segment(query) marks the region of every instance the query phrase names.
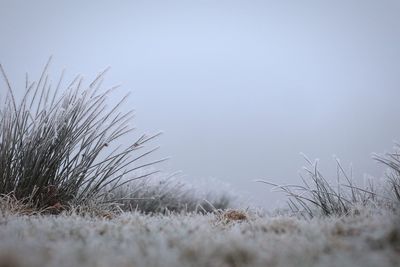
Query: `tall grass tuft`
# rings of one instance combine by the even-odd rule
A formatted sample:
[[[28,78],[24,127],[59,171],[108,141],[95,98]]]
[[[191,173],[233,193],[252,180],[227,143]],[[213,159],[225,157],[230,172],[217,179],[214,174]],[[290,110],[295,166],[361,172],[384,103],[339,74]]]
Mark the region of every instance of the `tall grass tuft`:
[[[26,77],[25,92],[21,101],[17,101],[12,87],[2,66],[0,68],[7,91],[0,110],[0,194],[12,194],[16,199],[28,201],[34,208],[60,207],[71,204],[81,205],[87,201],[104,197],[104,189],[111,184],[114,185],[108,190],[114,190],[127,182],[149,176],[153,173],[144,173],[140,176],[129,177],[134,171],[159,162],[140,163],[142,158],[153,152],[155,149],[142,151],[143,145],[156,136],[142,136],[127,146],[117,146],[117,140],[133,130],[128,124],[132,119],[132,111],[122,112],[120,107],[126,97],[110,109],[106,107],[106,99],[117,87],[101,92],[101,86],[106,70],[99,74],[88,86],[84,86],[83,78],[79,75],[63,89],[63,73],[60,77],[55,88],[51,85],[48,70],[50,59],[47,63],[38,82],[31,82]],[[120,182],[123,177],[125,182]]]
[[[381,163],[385,166],[388,167],[388,171],[386,175],[388,179],[390,185],[390,189],[391,193],[393,193],[395,199],[400,202],[400,144],[395,144],[394,151],[392,152],[388,152],[382,155],[376,154],[373,155],[373,157],[377,162]]]

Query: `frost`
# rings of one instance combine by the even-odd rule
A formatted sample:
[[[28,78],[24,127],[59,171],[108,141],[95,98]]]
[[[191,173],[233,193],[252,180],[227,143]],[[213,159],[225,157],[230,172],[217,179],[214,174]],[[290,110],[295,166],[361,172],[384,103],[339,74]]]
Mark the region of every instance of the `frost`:
[[[159,215],[150,216],[137,213],[124,213],[116,217],[91,217],[79,215],[41,216],[31,216],[1,215],[0,220],[0,262],[6,266],[122,266],[150,266],[159,267],[194,266],[246,266],[259,267],[272,266],[281,267],[308,266],[361,266],[365,267],[382,266],[398,266],[399,233],[400,229],[395,216],[382,210],[378,211],[364,210],[357,216],[316,218],[310,221],[287,216],[265,217],[250,213],[245,220],[223,220],[217,215],[198,215],[188,214],[163,216]]]

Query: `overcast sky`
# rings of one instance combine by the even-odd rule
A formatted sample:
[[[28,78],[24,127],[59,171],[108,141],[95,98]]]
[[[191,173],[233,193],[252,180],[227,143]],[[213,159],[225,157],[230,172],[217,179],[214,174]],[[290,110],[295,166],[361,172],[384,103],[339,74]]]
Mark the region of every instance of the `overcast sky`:
[[[170,162],[162,167],[167,171],[182,170],[188,180],[213,177],[229,183],[238,191],[252,195],[256,203],[270,207],[283,200],[279,194],[271,193],[269,187],[253,182],[256,178],[281,183],[296,183],[300,182],[297,172],[305,163],[298,152],[303,152],[313,159],[319,157],[323,170],[332,175],[336,165],[331,155],[337,155],[346,167],[352,161],[355,174],[361,183],[364,173],[380,176],[382,172],[370,158],[372,152],[381,152],[391,149],[393,140],[400,138],[400,1],[254,1],[250,0],[144,1],[39,1],[0,0],[0,62],[4,65],[17,93],[23,89],[25,71],[37,78],[48,56],[55,55],[51,70],[55,78],[65,66],[70,77],[79,72],[89,79],[106,66],[112,66],[106,84],[122,84],[125,92],[133,91],[128,104],[136,109],[136,125],[139,132],[155,133],[160,130],[166,132],[156,143],[163,147],[156,157],[171,156]]]

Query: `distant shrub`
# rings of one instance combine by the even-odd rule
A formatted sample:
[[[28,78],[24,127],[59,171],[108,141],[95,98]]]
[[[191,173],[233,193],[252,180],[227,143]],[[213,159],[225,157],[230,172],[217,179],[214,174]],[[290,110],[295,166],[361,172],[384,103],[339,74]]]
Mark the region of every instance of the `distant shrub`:
[[[107,194],[106,198],[108,202],[119,204],[120,208],[125,211],[139,211],[145,213],[188,212],[203,213],[213,212],[217,210],[225,210],[231,207],[234,199],[233,195],[223,191],[215,192],[202,192],[201,188],[192,186],[188,183],[181,180],[177,173],[168,176],[163,174],[158,173],[147,177],[127,184]]]
[[[36,208],[52,208],[59,209],[65,205],[73,204],[78,205],[87,201],[104,197],[104,188],[113,183],[112,191],[130,181],[149,176],[152,173],[144,173],[139,177],[130,175],[135,171],[160,161],[138,164],[139,160],[155,150],[139,152],[145,143],[156,136],[142,136],[132,143],[120,148],[113,148],[116,140],[132,131],[128,124],[132,118],[132,111],[124,112],[120,110],[120,106],[124,99],[109,110],[106,106],[106,98],[115,88],[100,93],[100,89],[105,71],[85,88],[82,77],[78,76],[63,90],[62,74],[59,80],[57,87],[52,89],[47,71],[50,59],[44,69],[38,82],[31,82],[26,78],[25,93],[21,101],[17,102],[13,90],[1,64],[0,69],[5,81],[7,93],[0,112],[0,194],[12,194],[16,199],[26,201]],[[120,183],[122,177],[129,177],[122,183]]]

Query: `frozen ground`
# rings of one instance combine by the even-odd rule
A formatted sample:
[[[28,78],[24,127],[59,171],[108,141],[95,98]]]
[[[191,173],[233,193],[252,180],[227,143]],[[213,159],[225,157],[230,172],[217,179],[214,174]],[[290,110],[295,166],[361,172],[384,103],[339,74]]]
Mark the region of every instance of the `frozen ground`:
[[[230,221],[226,216],[216,215],[162,215],[152,216],[135,213],[126,213],[115,216],[108,215],[100,216],[62,215],[56,216],[25,216],[0,213],[0,267],[35,266],[105,266],[122,267],[139,266],[151,267],[208,266],[280,266],[284,267],[297,266],[357,266],[370,267],[400,266],[400,224],[397,217],[391,213],[380,210],[369,210],[357,215],[340,218],[316,218],[308,220],[287,216],[262,216],[254,214],[247,214],[247,219],[232,217]]]

